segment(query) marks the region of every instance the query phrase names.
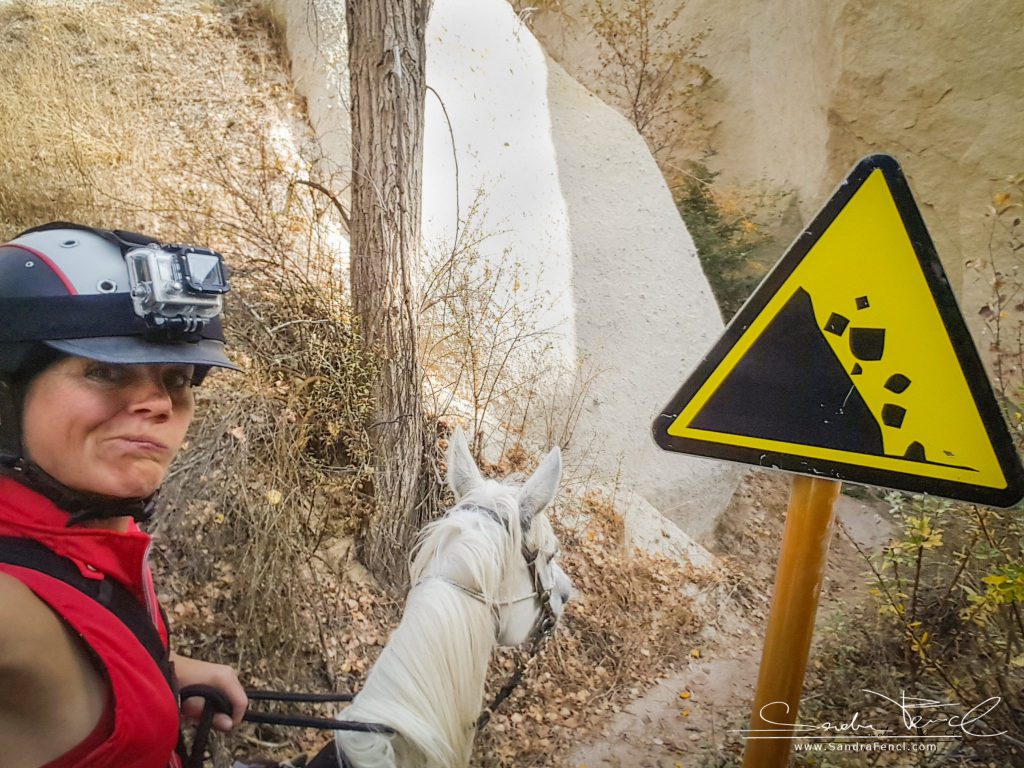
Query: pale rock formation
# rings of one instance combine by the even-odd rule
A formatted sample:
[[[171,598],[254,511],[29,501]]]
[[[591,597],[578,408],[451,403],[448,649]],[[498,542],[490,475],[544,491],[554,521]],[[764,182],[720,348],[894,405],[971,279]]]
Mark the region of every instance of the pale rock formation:
[[[890,153],[902,163],[937,249],[982,351],[988,343],[977,311],[991,296],[990,273],[964,269],[967,262],[989,258],[989,224],[984,215],[1005,177],[1024,171],[1024,71],[1020,60],[1024,44],[1024,4],[1011,0],[946,0],[928,5],[905,0],[777,0],[769,4],[755,0],[690,0],[669,36],[703,33],[701,62],[713,78],[710,86],[699,92],[696,103],[712,127],[710,167],[720,172],[719,182],[746,188],[762,183],[792,197],[793,208],[779,235],[778,253],[821,206],[860,156],[880,152]],[[535,14],[535,29],[546,49],[586,86],[596,88],[599,80],[596,41],[582,19],[587,0],[559,0],[557,12]],[[655,0],[662,15],[679,4],[673,0]]]
[[[625,542],[627,549],[637,548],[644,551],[663,555],[689,564],[697,569],[708,569],[717,566],[717,559],[706,549],[697,543],[638,494],[627,491],[615,497],[615,508],[623,517],[626,535]]]
[[[988,257],[988,230],[984,217],[997,181],[1024,169],[1024,120],[1024,79],[1019,56],[1024,47],[1024,5],[1008,0],[981,4],[967,0],[954,0],[927,6],[907,1],[862,0],[823,4],[807,0],[784,0],[768,8],[756,2],[718,3],[696,0],[686,10],[691,25],[707,24],[706,63],[723,85],[710,109],[718,128],[719,165],[729,179],[765,177],[779,186],[796,190],[804,218],[809,219],[860,155],[884,151],[897,157],[907,174],[952,284],[961,286],[964,303],[975,310],[989,290],[963,271],[964,261]]]
[[[347,185],[351,170],[351,128],[349,118],[349,81],[347,63],[347,33],[344,3],[320,1],[311,3],[292,0],[272,0],[268,4],[276,25],[282,31],[290,62],[291,77],[296,90],[306,101],[307,115],[321,150],[320,173],[333,182],[338,198],[347,204],[350,196]]]

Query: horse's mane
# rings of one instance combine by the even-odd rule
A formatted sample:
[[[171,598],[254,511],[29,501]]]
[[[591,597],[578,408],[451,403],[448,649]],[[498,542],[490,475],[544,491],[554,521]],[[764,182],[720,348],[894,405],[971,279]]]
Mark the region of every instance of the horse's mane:
[[[468,765],[473,740],[475,720],[482,707],[486,672],[495,641],[495,620],[491,609],[445,580],[430,578],[441,573],[458,573],[460,583],[494,602],[510,597],[502,593],[505,570],[521,556],[522,535],[515,488],[490,480],[467,495],[442,518],[425,527],[412,558],[409,593],[401,622],[392,634],[358,696],[342,714],[342,719],[385,724],[398,731],[400,738],[341,731],[336,733],[337,744],[359,768],[392,768],[396,763],[436,768]],[[503,524],[478,509],[492,510]]]

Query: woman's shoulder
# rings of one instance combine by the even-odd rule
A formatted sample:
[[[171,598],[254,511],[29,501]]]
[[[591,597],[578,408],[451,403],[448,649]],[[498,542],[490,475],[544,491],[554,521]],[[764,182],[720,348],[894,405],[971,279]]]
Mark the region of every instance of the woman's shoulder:
[[[4,699],[19,689],[21,695],[34,699],[51,695],[53,688],[66,690],[76,685],[89,687],[98,679],[102,689],[102,681],[86,649],[81,646],[80,641],[59,616],[27,586],[9,574],[0,571],[0,707],[4,706]],[[90,691],[69,691],[69,693],[89,697]]]
[[[0,662],[4,655],[23,649],[32,658],[45,657],[48,652],[59,651],[77,660],[85,660],[91,668],[92,663],[88,654],[79,653],[81,640],[56,612],[26,584],[14,576],[0,569]],[[59,657],[43,658],[42,666],[52,667]]]
[[[6,750],[17,749],[18,733],[38,732],[35,727],[41,718],[45,718],[55,682],[46,665],[52,660],[67,655],[60,652],[62,630],[59,620],[29,588],[11,575],[0,572],[0,719],[19,724],[17,728],[7,727],[0,744]]]
[[[28,687],[30,693],[66,671],[60,667],[75,661],[75,655],[69,646],[72,642],[60,618],[27,586],[9,574],[0,572],[0,706],[3,706],[4,691]],[[18,681],[24,684],[16,686],[3,685],[5,681]]]
[[[20,664],[27,658],[44,656],[49,645],[59,643],[63,634],[62,622],[31,589],[15,577],[0,571],[0,671],[13,662]]]
[[[12,718],[23,725],[22,736],[33,741],[42,733],[53,743],[53,758],[80,742],[96,726],[106,701],[105,685],[102,677],[91,661],[88,653],[56,614],[22,582],[8,574],[0,572],[0,717]],[[0,740],[0,746],[11,749],[25,747],[9,741],[19,739],[17,733],[5,733]],[[61,733],[55,730],[59,721]]]

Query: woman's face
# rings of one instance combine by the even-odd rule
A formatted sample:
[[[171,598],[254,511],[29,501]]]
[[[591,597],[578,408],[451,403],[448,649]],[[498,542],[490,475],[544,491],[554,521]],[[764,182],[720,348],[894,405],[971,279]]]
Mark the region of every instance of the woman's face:
[[[162,482],[185,437],[195,409],[191,390],[192,366],[159,364],[122,365],[105,363],[70,356],[55,363],[31,380],[25,399],[22,430],[25,455],[53,477],[73,489],[122,498],[143,498],[153,493]]]

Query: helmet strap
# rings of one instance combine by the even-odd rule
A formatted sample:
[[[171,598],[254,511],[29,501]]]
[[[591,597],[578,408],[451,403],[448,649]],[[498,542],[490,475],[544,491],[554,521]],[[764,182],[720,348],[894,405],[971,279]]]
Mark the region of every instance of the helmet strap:
[[[11,460],[6,457],[0,467],[0,474],[11,478],[47,498],[63,511],[69,513],[68,527],[88,521],[109,519],[127,516],[141,523],[151,519],[155,511],[158,491],[148,497],[126,499],[72,489],[51,476],[36,464],[21,457]]]
[[[0,460],[5,464],[21,455],[20,413],[22,400],[18,384],[11,376],[4,374],[0,376]]]

